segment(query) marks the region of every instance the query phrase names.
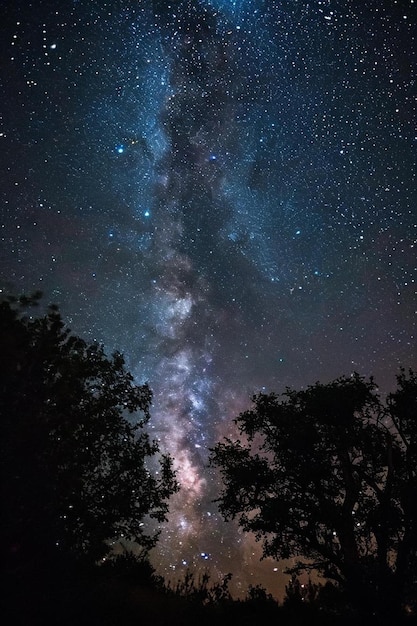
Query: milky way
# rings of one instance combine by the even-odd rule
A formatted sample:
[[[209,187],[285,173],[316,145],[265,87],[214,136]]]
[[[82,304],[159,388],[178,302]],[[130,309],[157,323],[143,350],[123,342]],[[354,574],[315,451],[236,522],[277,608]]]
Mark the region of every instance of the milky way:
[[[416,4],[408,1],[318,0],[307,3],[294,0],[108,1],[79,0],[37,4],[29,1],[7,0],[1,35],[3,102],[0,134],[3,205],[1,275],[4,287],[26,292],[41,288],[49,301],[58,302],[73,331],[122,351],[139,384],[148,380],[154,392],[152,431],[163,449],[173,454],[182,490],[172,501],[170,521],[152,558],[166,577],[181,575],[188,567],[210,568],[216,577],[233,570],[237,586],[261,583],[277,594],[283,586],[282,565],[269,560],[259,565],[259,546],[220,519],[214,499],[219,493],[218,478],[207,465],[209,446],[233,430],[232,418],[247,406],[253,392],[303,386],[353,372],[375,376],[383,393],[392,388],[399,365],[416,367],[416,185]]]

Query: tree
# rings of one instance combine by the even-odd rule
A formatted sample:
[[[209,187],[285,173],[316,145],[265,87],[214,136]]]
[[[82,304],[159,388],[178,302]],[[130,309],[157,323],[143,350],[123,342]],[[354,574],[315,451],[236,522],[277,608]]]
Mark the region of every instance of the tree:
[[[242,440],[224,439],[211,450],[211,463],[220,469],[224,484],[219,500],[221,513],[227,518],[236,518],[243,530],[255,533],[256,538],[263,541],[264,555],[279,559],[300,558],[295,570],[314,569],[346,590],[352,602],[361,613],[386,615],[389,622],[409,599],[408,594],[416,580],[417,524],[417,379],[415,374],[402,371],[398,379],[398,390],[390,395],[385,405],[380,401],[375,383],[355,375],[338,379],[328,384],[316,384],[300,391],[287,389],[283,394],[260,394],[253,397],[254,407],[240,414],[236,420]]]
[[[155,545],[157,535],[151,527],[166,520],[169,498],[178,488],[170,457],[159,453],[158,443],[151,440],[145,429],[150,417],[151,392],[147,385],[137,386],[125,366],[123,358],[117,351],[108,359],[100,345],[86,342],[73,334],[64,324],[57,308],[51,305],[45,314],[38,317],[26,313],[39,301],[40,294],[30,298],[7,298],[0,302],[0,406],[1,428],[1,537],[3,561],[11,572],[37,562],[56,563],[67,558],[93,563],[109,554],[113,543],[122,539],[133,542],[145,551]],[[157,521],[147,525],[148,517]]]

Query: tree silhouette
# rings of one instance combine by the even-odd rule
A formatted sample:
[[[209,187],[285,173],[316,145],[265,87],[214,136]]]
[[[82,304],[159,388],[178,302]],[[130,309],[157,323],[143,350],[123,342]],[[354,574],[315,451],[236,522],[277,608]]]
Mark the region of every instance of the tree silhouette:
[[[166,519],[169,496],[178,489],[169,455],[158,456],[158,444],[151,440],[145,429],[150,416],[151,392],[147,385],[137,386],[125,368],[123,357],[118,352],[107,358],[101,345],[87,343],[73,334],[64,324],[56,307],[50,306],[45,314],[38,317],[28,314],[41,297],[37,293],[33,298],[5,299],[0,303],[0,356],[1,474],[1,538],[3,562],[10,573],[36,567],[33,563],[57,563],[67,559],[95,563],[110,553],[113,543],[123,538],[147,550],[156,544],[157,535],[152,527]],[[147,525],[147,518],[157,521]]]
[[[224,487],[219,499],[221,512],[228,518],[237,518],[242,529],[255,533],[256,538],[264,543],[264,554],[280,559],[301,557],[295,570],[314,569],[346,590],[351,601],[362,614],[378,616],[391,624],[409,598],[416,579],[417,524],[417,379],[415,374],[402,371],[398,379],[398,390],[389,396],[386,405],[381,402],[374,382],[356,375],[340,378],[329,384],[316,384],[301,391],[287,390],[282,395],[260,394],[253,398],[254,407],[236,418],[243,441],[226,439],[218,443],[211,452],[211,462],[221,470]]]

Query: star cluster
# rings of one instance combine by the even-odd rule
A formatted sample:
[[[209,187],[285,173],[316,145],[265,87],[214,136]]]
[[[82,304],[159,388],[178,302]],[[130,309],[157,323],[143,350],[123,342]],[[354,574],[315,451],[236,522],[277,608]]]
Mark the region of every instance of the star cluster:
[[[282,587],[281,564],[259,561],[259,546],[220,519],[214,500],[219,490],[218,478],[207,465],[208,449],[220,437],[233,431],[232,418],[247,406],[252,392],[302,386],[353,372],[375,376],[383,393],[391,389],[399,365],[416,367],[416,159],[417,141],[416,32],[417,16],[415,0],[370,1],[350,0],[174,0],[58,1],[41,7],[29,0],[6,1],[0,41],[2,59],[3,108],[0,124],[2,179],[1,262],[2,288],[23,292],[41,288],[49,301],[58,302],[74,331],[104,343],[106,350],[121,349],[138,382],[149,381],[154,392],[153,433],[174,458],[182,488],[172,503],[170,520],[153,559],[167,576],[180,575],[188,567],[210,567],[215,574],[234,571],[237,587],[262,582],[275,594]]]

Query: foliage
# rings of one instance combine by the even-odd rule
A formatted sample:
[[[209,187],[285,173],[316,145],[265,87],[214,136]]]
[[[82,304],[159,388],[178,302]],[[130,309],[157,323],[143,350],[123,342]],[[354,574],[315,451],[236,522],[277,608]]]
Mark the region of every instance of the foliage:
[[[150,417],[151,392],[147,385],[137,386],[126,369],[122,355],[116,352],[109,359],[99,344],[88,343],[71,333],[64,323],[57,308],[51,305],[43,316],[33,317],[30,307],[38,303],[40,295],[18,299],[8,298],[0,302],[0,337],[1,493],[2,515],[1,538],[4,560],[11,571],[23,567],[37,559],[43,563],[68,557],[96,562],[111,551],[111,544],[121,539],[134,542],[146,550],[155,545],[157,535],[146,527],[147,517],[162,523],[166,518],[169,496],[178,489],[169,456],[162,455],[157,462],[158,444],[151,440],[145,429]],[[158,471],[150,472],[149,461],[158,466]]]
[[[112,555],[100,564],[99,572],[101,578],[105,578],[116,579],[131,584],[145,586],[163,590],[165,585],[163,577],[157,574],[155,569],[149,560],[147,551],[138,554],[128,549],[119,554]]]
[[[166,587],[167,592],[192,601],[198,604],[205,605],[211,605],[226,602],[231,600],[231,595],[229,590],[229,586],[232,576],[230,573],[226,574],[221,581],[210,584],[210,574],[207,572],[202,573],[198,578],[193,571],[188,569],[185,573],[184,578],[180,580],[174,585],[168,583]]]
[[[267,590],[261,585],[259,584],[254,586],[249,584],[246,601],[259,604],[271,602],[276,602],[271,594],[267,592]]]
[[[398,388],[384,405],[378,396],[375,383],[356,375],[340,378],[326,385],[318,383],[302,391],[287,390],[282,394],[259,394],[253,398],[254,408],[241,414],[236,420],[243,440],[219,442],[212,451],[211,462],[221,470],[224,487],[219,499],[221,512],[228,518],[237,518],[243,530],[254,532],[257,539],[263,541],[265,554],[279,559],[300,558],[295,570],[315,569],[347,590],[353,603],[363,612],[374,613],[376,608],[387,615],[399,612],[416,580],[417,511],[416,455],[417,447],[417,379],[415,374],[402,371],[398,379]]]

